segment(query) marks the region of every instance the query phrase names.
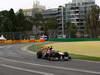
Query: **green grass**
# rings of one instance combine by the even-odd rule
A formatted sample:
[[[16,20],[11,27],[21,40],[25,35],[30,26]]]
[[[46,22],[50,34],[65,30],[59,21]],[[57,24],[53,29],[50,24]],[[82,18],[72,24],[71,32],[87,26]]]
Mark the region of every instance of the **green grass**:
[[[96,61],[100,61],[100,57],[88,56],[76,54],[71,54],[69,55],[73,58],[71,59],[76,59],[87,60]]]
[[[29,47],[28,49],[32,51],[35,51],[36,53],[37,49],[38,51],[40,47],[44,45],[43,43],[37,43],[39,44],[35,44]]]
[[[73,54],[78,54],[88,56],[100,57],[100,41],[90,41],[92,42],[88,41],[86,42],[58,42],[50,44],[47,45],[50,46],[52,45],[54,49],[62,52],[66,52],[66,51]]]
[[[50,42],[46,42],[44,43],[40,43],[34,44],[28,48],[29,50],[37,52],[36,51],[38,50],[42,47],[46,45],[52,43]]]
[[[89,56],[89,55],[84,55],[84,54],[82,54],[80,52],[78,54],[73,52],[72,50],[69,51],[70,55],[72,57],[72,59],[82,59],[82,60],[100,61],[100,57],[96,57],[96,56]],[[49,43],[49,42],[48,43],[38,43],[38,44],[34,44],[34,45],[32,45],[31,47],[28,48],[32,51],[36,51],[40,49],[40,47],[45,46],[45,45],[48,46],[48,45],[52,45],[52,46],[54,47],[55,50],[58,46],[56,42],[57,47],[55,45],[53,46],[53,44],[55,44],[55,43]],[[64,44],[63,45],[59,45],[59,47],[61,46],[64,46]],[[69,43],[68,43],[66,47],[68,46],[69,47],[69,45],[68,45]],[[82,46],[85,46],[83,45],[84,43],[82,43]],[[92,46],[95,45],[94,42]],[[91,42],[89,43],[89,46]],[[79,46],[78,47],[83,48]],[[62,47],[62,49],[64,48]],[[59,48],[57,50],[59,50]],[[76,46],[76,43],[75,43]],[[87,48],[90,49],[90,48]],[[74,43],[73,43],[74,44]],[[86,43],[85,43],[86,44]],[[70,46],[71,46],[71,45]],[[73,46],[73,45],[72,45]],[[97,46],[97,45],[96,45]],[[91,47],[91,46],[90,46]],[[73,47],[72,47],[73,48]],[[74,48],[75,49],[75,48]],[[70,52],[71,51],[71,52]],[[83,52],[82,53],[83,53]]]

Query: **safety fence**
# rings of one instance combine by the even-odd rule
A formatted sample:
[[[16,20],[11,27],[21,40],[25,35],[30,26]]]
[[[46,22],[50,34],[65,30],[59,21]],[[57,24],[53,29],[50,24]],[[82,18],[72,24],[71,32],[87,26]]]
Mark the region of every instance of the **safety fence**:
[[[45,40],[6,40],[4,41],[0,41],[0,44],[6,44],[19,43],[28,43],[41,42],[45,42]]]
[[[94,39],[90,38],[68,38],[64,39],[51,39],[47,40],[50,41],[61,42],[72,42],[85,41],[100,41],[100,38],[92,38]]]

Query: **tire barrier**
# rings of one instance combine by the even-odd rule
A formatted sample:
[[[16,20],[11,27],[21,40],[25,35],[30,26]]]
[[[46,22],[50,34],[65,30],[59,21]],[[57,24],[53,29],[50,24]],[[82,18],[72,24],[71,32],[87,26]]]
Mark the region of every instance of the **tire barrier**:
[[[6,44],[19,43],[27,43],[40,42],[45,42],[45,40],[7,40],[5,41],[0,41],[0,44]]]

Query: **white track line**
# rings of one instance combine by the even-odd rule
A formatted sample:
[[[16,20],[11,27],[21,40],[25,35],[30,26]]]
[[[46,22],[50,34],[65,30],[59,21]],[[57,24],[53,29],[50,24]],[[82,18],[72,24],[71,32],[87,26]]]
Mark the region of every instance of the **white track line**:
[[[61,67],[48,65],[44,65],[32,63],[29,63],[20,61],[9,59],[0,57],[1,60],[6,60],[6,61],[19,63],[29,65],[34,65],[32,66],[36,65],[34,66],[39,66],[43,67],[56,69],[65,70],[73,71],[80,72],[88,73],[93,74],[99,74],[100,75],[100,72],[93,71],[80,69],[72,68],[67,68],[69,67],[65,68],[67,67]]]
[[[10,68],[12,69],[24,71],[34,73],[45,75],[54,75],[54,74],[43,72],[32,70],[27,69],[18,67],[13,66],[4,64],[0,64],[0,66]]]

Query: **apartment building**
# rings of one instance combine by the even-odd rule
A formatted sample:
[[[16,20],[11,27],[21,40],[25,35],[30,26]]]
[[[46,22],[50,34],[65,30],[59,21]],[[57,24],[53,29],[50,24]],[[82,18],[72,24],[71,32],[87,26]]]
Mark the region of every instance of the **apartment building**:
[[[29,9],[23,9],[23,12],[25,16],[33,16],[34,18],[34,14],[40,12],[41,12],[47,9],[46,8],[46,7],[42,5],[39,4],[39,1],[34,1],[33,3],[33,7]]]
[[[44,18],[55,18],[57,20],[58,24],[58,28],[54,30],[58,31],[57,32],[56,34],[61,35],[63,34],[64,36],[64,30],[65,16],[65,7],[61,6],[57,7],[59,8],[48,9],[42,12],[42,13],[44,16]]]
[[[95,2],[95,0],[72,0],[72,3],[78,3],[89,2]]]
[[[77,30],[77,34],[84,35],[85,31],[86,15],[86,14],[90,12],[92,4],[93,5],[95,5],[95,1],[93,0],[72,0],[72,3],[69,3],[65,5],[66,11],[66,22],[70,21],[72,23],[76,25],[77,25],[78,29]]]
[[[32,16],[32,9],[23,9],[23,12],[25,16]]]
[[[80,35],[84,35],[85,31],[86,18],[86,14],[90,12],[92,4],[93,5],[95,5],[95,0],[72,0],[72,2],[70,3],[65,4],[65,6],[60,6],[57,8],[47,9],[46,10],[44,6],[40,6],[38,3],[34,4],[33,8],[29,10],[28,10],[25,12],[23,13],[26,15],[33,16],[34,18],[34,14],[38,12],[41,12],[44,16],[44,18],[56,18],[58,22],[58,26],[57,31],[58,29],[58,35],[62,35],[62,37],[65,35],[67,35],[66,31],[68,30],[66,29],[65,29],[64,25],[68,22],[72,22],[70,23],[77,25],[77,34]]]
[[[53,18],[54,17],[55,19],[55,16],[58,22],[58,35],[61,35],[63,37],[65,35],[67,35],[68,37],[67,30],[66,28],[65,30],[65,25],[67,22],[71,22],[71,23],[76,25],[77,27],[77,34],[75,35],[79,35],[83,36],[85,34],[85,30],[86,18],[86,14],[90,12],[91,10],[91,6],[95,5],[95,0],[72,0],[72,2],[70,3],[65,4],[65,6],[59,6],[58,8],[54,9],[49,9],[44,11],[43,13],[46,18],[51,18],[49,17]]]

